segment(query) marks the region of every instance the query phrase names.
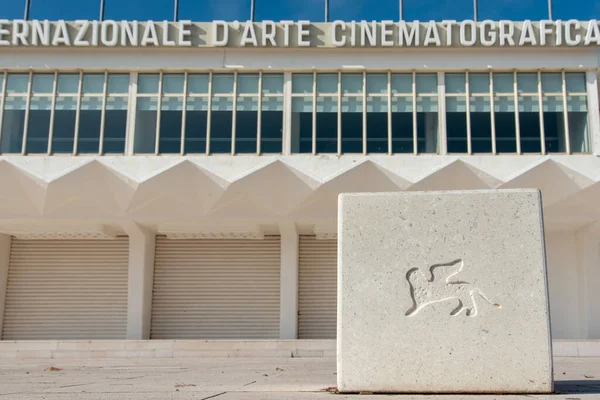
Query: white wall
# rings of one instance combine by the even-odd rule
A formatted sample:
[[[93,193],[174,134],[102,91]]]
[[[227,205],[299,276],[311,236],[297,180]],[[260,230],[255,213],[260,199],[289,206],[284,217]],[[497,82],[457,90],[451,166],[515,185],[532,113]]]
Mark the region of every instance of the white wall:
[[[546,248],[548,272],[552,335],[554,339],[574,339],[586,337],[585,326],[585,319],[583,307],[584,301],[584,294],[581,285],[582,276],[580,258],[577,249],[576,236],[574,232],[546,231]]]

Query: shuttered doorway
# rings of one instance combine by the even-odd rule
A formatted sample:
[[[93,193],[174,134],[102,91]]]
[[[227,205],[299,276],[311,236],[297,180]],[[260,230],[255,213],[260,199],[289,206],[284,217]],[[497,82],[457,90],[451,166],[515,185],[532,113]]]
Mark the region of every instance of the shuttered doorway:
[[[269,236],[262,240],[234,239],[189,239],[173,240],[157,236],[155,263],[151,339],[279,339],[280,259],[280,240],[278,236]]]
[[[2,340],[109,339],[125,339],[127,320],[128,246],[127,238],[113,240],[26,240],[12,239]]]
[[[299,298],[298,335],[299,339],[336,339],[337,298],[337,243],[335,239],[318,240],[313,236],[300,236],[299,251]]]

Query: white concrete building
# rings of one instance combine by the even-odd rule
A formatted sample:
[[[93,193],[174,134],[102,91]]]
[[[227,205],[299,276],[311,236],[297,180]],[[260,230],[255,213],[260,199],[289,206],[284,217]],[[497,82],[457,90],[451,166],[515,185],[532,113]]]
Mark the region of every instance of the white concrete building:
[[[600,66],[596,21],[590,22],[587,33],[573,23],[550,23],[552,32],[544,34],[542,23],[532,24],[538,41],[519,43],[528,24],[516,25],[515,44],[487,43],[473,35],[462,38],[463,25],[441,29],[437,44],[430,24],[420,24],[421,39],[399,46],[403,26],[389,25],[394,44],[386,44],[385,24],[375,24],[380,35],[370,43],[370,31],[356,28],[354,44],[350,24],[276,25],[274,42],[262,40],[269,28],[259,24],[255,47],[246,24],[228,24],[229,43],[218,43],[211,24],[171,25],[172,37],[157,23],[154,29],[140,23],[137,41],[114,36],[126,23],[102,24],[94,43],[93,33],[82,34],[76,46],[77,24],[51,23],[47,36],[42,22],[5,22],[0,31],[0,131],[0,322],[2,340],[55,339],[334,339],[336,320],[336,221],[338,193],[346,192],[502,188],[541,188],[543,195],[553,337],[557,339],[600,339],[600,122],[597,79]],[[448,29],[455,30],[457,40],[447,45]]]

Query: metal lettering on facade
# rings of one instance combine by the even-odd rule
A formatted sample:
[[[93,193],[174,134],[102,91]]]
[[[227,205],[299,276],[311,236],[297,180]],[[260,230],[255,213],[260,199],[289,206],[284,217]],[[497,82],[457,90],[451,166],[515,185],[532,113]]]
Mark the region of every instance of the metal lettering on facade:
[[[419,48],[444,47],[550,47],[573,46],[600,46],[600,28],[597,20],[583,21],[574,20],[562,21],[494,21],[488,20],[477,22],[471,20],[459,21],[426,22],[360,21],[335,21],[331,23],[312,23],[308,21],[263,21],[258,23],[233,21],[218,21],[199,23],[188,21],[173,22],[163,21],[96,21],[80,20],[71,22],[40,20],[0,20],[0,46],[29,47],[222,47],[289,48],[301,47],[332,48],[412,47]]]

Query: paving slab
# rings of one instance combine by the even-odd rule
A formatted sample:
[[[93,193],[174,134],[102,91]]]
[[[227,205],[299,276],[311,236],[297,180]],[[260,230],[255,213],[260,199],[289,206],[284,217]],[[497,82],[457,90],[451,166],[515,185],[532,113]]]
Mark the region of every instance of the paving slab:
[[[474,396],[464,395],[347,395],[333,394],[325,391],[336,384],[336,358],[288,359],[248,359],[232,358],[202,359],[118,359],[0,360],[0,400],[106,400],[110,399],[129,400],[211,400],[319,400],[347,399],[352,400],[490,400],[494,399],[503,400],[596,400],[600,399],[600,358],[555,358],[554,369],[557,395],[513,395],[507,396],[485,395]],[[48,371],[52,367],[57,370]]]

